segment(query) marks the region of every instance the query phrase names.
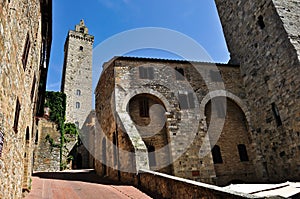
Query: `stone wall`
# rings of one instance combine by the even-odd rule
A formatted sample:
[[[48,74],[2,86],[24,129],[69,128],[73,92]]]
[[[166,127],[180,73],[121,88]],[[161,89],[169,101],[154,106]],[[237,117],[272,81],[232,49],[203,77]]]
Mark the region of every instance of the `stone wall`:
[[[252,151],[253,147],[249,137],[247,126],[250,123],[246,97],[238,66],[192,62],[139,58],[116,57],[105,65],[96,90],[96,111],[102,134],[96,131],[100,144],[98,157],[104,157],[108,166],[115,170],[128,171],[133,173],[142,168],[149,168],[172,174],[181,177],[209,183],[215,183],[223,185],[237,179],[237,172],[246,181],[254,181],[256,176],[254,171],[252,162],[254,158]],[[226,119],[228,127],[220,138],[230,135],[224,142],[223,154],[226,158],[228,163],[224,165],[230,172],[220,169],[214,164],[211,149],[220,136],[214,137],[214,128],[208,133],[207,117],[205,109],[210,100],[220,95],[231,99],[233,105],[228,106],[229,110],[234,108]],[[238,159],[237,144],[245,144],[250,155],[248,163],[243,163]],[[122,178],[122,174],[114,172],[109,173],[109,169],[103,166],[100,159],[96,167],[99,174]],[[149,116],[141,115],[141,102],[145,98],[148,102]],[[233,149],[237,157],[235,163],[229,164]],[[241,113],[242,119],[238,117],[231,117],[237,108]],[[157,110],[149,108],[153,104],[160,105],[161,109]],[[223,81],[213,75],[220,71]],[[240,136],[235,136],[237,127],[241,129]],[[188,102],[181,101],[180,97],[186,97],[189,96]],[[211,124],[221,123],[213,118]],[[184,76],[178,77],[177,71],[182,72]],[[155,152],[149,151],[149,146],[154,147]],[[147,78],[141,76],[141,71],[146,74]],[[151,160],[155,159],[156,165],[151,164]],[[107,169],[104,173],[102,168]],[[115,145],[118,153],[115,152]],[[234,145],[229,143],[239,143]]]
[[[300,8],[299,1],[291,0],[284,1],[270,0],[251,0],[229,1],[215,0],[219,13],[231,58],[230,62],[240,64],[241,73],[245,87],[249,106],[251,123],[249,126],[256,156],[255,163],[259,179],[263,181],[281,182],[288,180],[299,180],[300,172],[300,114],[300,80],[299,76],[300,72],[299,56],[300,52],[299,23]]]
[[[36,147],[34,157],[34,169],[33,167],[34,172],[51,172],[60,171],[60,139],[61,135],[59,131],[57,131],[57,125],[54,123],[45,119],[40,119],[38,129],[38,136],[36,139]],[[52,141],[49,140],[52,139]]]
[[[92,109],[92,53],[94,38],[93,36],[88,34],[88,30],[82,19],[81,23],[75,26],[75,30],[70,30],[67,37],[65,44],[64,54],[64,64],[62,80],[62,86],[61,91],[65,93],[67,97],[66,100],[66,122],[71,122],[77,124],[80,129]]]
[[[45,80],[40,80],[41,74],[45,74],[48,72],[42,66],[48,67],[49,52],[51,44],[51,7],[52,1],[46,2],[37,0],[23,1],[9,1],[5,0],[0,2],[0,97],[1,132],[4,134],[4,142],[2,154],[0,158],[0,198],[21,198],[22,190],[26,190],[30,189],[30,179],[32,168],[32,161],[33,144],[35,137],[36,122],[35,118],[37,109],[36,104],[39,97],[43,93],[38,93],[39,85],[45,84]]]

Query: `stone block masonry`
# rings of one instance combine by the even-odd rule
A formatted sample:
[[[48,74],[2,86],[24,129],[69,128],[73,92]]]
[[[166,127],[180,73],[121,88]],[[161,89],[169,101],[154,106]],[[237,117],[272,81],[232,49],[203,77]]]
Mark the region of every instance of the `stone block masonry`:
[[[22,198],[22,190],[30,190],[30,179],[32,168],[34,141],[36,134],[37,115],[40,110],[39,104],[45,87],[49,58],[49,54],[51,46],[51,31],[52,1],[26,0],[12,1],[5,0],[0,2],[0,106],[0,127],[4,142],[0,159],[0,198],[6,199]]]
[[[280,182],[288,180],[296,181],[300,181],[300,64],[300,32],[299,28],[300,24],[300,4],[299,0],[247,0],[231,1],[215,0],[219,13],[228,47],[231,55],[230,63],[240,64],[240,68],[247,97],[249,104],[251,125],[249,125],[256,158],[255,161],[258,177],[263,181]]]

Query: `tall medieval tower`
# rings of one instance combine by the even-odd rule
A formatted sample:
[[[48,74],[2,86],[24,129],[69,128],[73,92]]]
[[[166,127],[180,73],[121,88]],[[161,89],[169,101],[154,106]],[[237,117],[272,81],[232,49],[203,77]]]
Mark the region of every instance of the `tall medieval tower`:
[[[300,180],[300,66],[299,62],[300,56],[300,0],[294,0],[215,0],[218,10],[231,58],[230,62],[234,64],[239,64],[245,87],[248,101],[251,121],[249,126],[253,143],[253,150],[256,154],[256,158],[254,162],[257,167],[257,174],[259,179],[273,182],[289,180]]]
[[[79,24],[75,26],[75,30],[69,30],[67,38],[65,43],[64,52],[64,62],[61,91],[66,94],[66,121],[75,123],[80,129],[83,124],[92,109],[92,52],[93,48],[94,36],[88,34],[88,29],[85,25],[82,19]]]

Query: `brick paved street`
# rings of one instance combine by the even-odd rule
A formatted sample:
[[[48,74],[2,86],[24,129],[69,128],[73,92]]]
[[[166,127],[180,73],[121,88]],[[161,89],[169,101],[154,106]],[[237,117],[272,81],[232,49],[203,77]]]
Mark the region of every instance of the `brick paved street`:
[[[127,198],[136,199],[147,199],[151,198],[139,190],[132,186],[120,185],[107,180],[102,179],[96,175],[93,171],[87,170],[82,170],[80,171],[76,171],[53,173],[39,173],[32,177],[32,189],[30,193],[24,199],[129,199]]]

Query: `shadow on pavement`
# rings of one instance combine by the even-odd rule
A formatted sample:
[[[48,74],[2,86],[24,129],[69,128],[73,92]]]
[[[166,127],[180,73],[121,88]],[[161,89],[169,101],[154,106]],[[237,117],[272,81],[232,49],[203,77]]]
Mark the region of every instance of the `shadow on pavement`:
[[[121,183],[117,182],[104,178],[101,177],[96,174],[94,170],[86,170],[78,171],[74,170],[76,171],[69,171],[71,172],[66,171],[62,172],[38,172],[33,174],[33,176],[36,176],[40,178],[49,179],[63,180],[72,181],[79,181],[84,182],[101,184],[108,185],[124,185],[124,183]]]

